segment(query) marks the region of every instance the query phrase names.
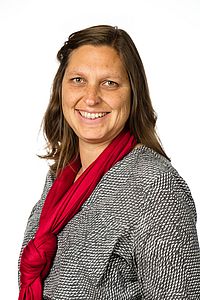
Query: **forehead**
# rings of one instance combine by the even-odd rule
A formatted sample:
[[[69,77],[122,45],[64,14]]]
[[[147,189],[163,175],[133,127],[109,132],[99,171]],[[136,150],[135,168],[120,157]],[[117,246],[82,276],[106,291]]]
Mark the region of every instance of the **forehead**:
[[[95,68],[101,68],[113,70],[115,69],[118,71],[127,73],[124,67],[123,62],[116,50],[113,47],[105,45],[98,46],[90,45],[84,45],[79,47],[72,51],[69,57],[67,69],[71,70],[83,67],[88,67],[92,69]]]

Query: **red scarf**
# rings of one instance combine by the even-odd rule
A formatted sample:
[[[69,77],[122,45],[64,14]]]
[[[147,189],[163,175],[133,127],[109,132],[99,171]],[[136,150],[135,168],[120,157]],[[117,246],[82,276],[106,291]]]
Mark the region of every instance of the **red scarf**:
[[[42,283],[44,279],[48,274],[57,249],[57,240],[56,236],[80,209],[83,204],[89,197],[104,174],[113,166],[132,150],[136,142],[135,138],[128,132],[122,131],[99,156],[84,172],[78,179],[74,182],[77,173],[80,168],[80,159],[74,160],[71,164],[67,165],[54,182],[48,194],[43,207],[39,222],[39,226],[34,239],[32,239],[24,249],[21,259],[20,270],[21,274],[20,281],[21,283],[19,296],[18,300],[43,300]]]

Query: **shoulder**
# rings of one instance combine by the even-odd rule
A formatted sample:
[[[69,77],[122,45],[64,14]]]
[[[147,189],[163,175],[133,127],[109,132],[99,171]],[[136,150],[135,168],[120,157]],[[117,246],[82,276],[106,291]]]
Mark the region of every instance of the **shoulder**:
[[[55,179],[55,177],[51,171],[49,170],[47,173],[43,189],[42,194],[40,199],[33,208],[32,213],[31,211],[31,215],[35,213],[37,210],[38,212],[39,213],[40,213],[42,208],[47,195],[49,191],[52,186]]]
[[[127,171],[122,171],[127,173],[129,178],[127,181],[127,185],[128,193],[136,196],[143,203],[140,203],[146,211],[148,206],[156,210],[160,207],[162,211],[164,205],[172,210],[176,207],[188,209],[192,214],[192,215],[196,217],[196,211],[194,201],[187,183],[173,166],[170,161],[153,150],[145,146],[141,146],[141,147],[134,149],[125,157],[121,163],[121,168]]]
[[[163,156],[151,149],[143,145],[139,147],[132,150],[123,160],[123,164],[129,174],[130,178],[132,177],[137,178],[137,182],[146,187],[151,185],[160,179],[164,177],[169,177],[173,178],[179,182],[186,186],[187,184],[178,172],[173,166],[170,161]]]
[[[143,179],[147,179],[149,183],[149,179],[153,180],[158,176],[161,174],[168,172],[177,173],[177,172],[172,165],[170,161],[163,156],[156,152],[152,149],[143,145],[134,149],[124,158],[124,162],[126,163],[130,173],[132,174],[136,174],[142,178]]]
[[[34,235],[39,223],[39,220],[44,203],[47,195],[55,179],[55,177],[50,170],[49,170],[46,176],[46,177],[43,190],[40,198],[34,206],[30,214],[25,232],[25,236],[24,243],[27,244],[27,243]]]
[[[186,193],[190,194],[190,192],[187,184],[178,172],[173,166],[170,161],[163,156],[156,152],[152,149],[142,145],[142,146],[135,148],[127,155],[113,167],[109,170],[105,177],[105,181],[111,185],[117,186],[122,184],[123,185],[129,186],[135,191],[139,190],[142,191],[146,191],[154,186],[155,188],[159,187],[162,188],[167,185],[171,184],[175,186],[179,186],[180,188],[185,190]]]

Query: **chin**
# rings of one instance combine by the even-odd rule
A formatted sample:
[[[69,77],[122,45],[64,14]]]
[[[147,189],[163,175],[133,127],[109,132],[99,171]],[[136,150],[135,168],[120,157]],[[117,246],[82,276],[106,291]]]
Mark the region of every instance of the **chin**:
[[[89,143],[94,143],[92,144],[97,143],[106,142],[107,139],[108,141],[108,136],[103,134],[97,134],[93,133],[95,134],[89,134],[79,135],[79,139]]]
[[[80,138],[86,142],[89,142],[93,143],[98,142],[96,143],[101,142],[102,142],[106,139],[104,137],[91,136],[87,136]]]

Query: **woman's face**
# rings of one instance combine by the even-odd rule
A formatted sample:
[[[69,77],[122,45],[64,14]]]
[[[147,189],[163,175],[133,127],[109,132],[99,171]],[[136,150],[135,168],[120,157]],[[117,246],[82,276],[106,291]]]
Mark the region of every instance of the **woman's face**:
[[[118,135],[124,127],[130,113],[131,89],[127,73],[118,54],[112,47],[106,46],[100,46],[84,45],[74,50],[71,54],[68,65],[66,69],[62,84],[62,106],[65,119],[78,137],[80,141],[96,144],[102,143],[106,145],[110,143],[112,139]]]

